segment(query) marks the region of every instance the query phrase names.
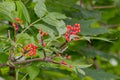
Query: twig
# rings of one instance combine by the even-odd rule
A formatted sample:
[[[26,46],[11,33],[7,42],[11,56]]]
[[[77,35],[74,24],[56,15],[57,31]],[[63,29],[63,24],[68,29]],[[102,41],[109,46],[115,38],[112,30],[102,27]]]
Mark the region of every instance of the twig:
[[[68,43],[66,40],[60,47],[59,52],[61,53],[65,51],[68,47],[67,45]]]
[[[37,20],[32,23],[24,29],[21,33],[24,33],[28,28],[32,26],[39,21],[43,19],[41,18]]]
[[[40,41],[42,46],[44,46],[44,42],[43,37],[44,36],[40,35]],[[46,60],[46,53],[44,49],[41,50],[43,50],[44,58],[42,59]],[[40,32],[40,34],[41,34],[41,33]]]
[[[12,63],[16,65],[19,64],[24,64],[37,61],[48,62],[50,62],[56,64],[62,64],[60,62],[56,62],[49,58],[46,58],[46,60],[39,58],[35,58],[33,59],[25,60],[20,62],[16,62],[18,61]],[[0,67],[6,66],[10,66],[8,64],[4,63],[5,64],[0,64]]]
[[[10,30],[8,30],[8,39],[12,38],[11,37],[10,34]]]
[[[96,56],[93,58],[95,68],[98,69],[99,69],[99,67]],[[91,41],[89,41],[88,44],[88,48],[91,49],[92,49]]]
[[[83,7],[84,7],[84,5],[83,0],[80,0],[80,6]]]
[[[94,9],[102,9],[109,8],[113,8],[117,6],[114,5],[110,5],[106,6],[93,6]]]
[[[94,60],[94,64],[96,69],[99,69],[99,66],[97,61],[97,57],[95,56],[93,60]]]

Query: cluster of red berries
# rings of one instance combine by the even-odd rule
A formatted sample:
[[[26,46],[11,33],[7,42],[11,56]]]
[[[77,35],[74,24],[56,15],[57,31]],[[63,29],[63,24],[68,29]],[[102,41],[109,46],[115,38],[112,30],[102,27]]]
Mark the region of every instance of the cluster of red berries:
[[[26,54],[26,52],[28,56],[35,56],[36,54],[36,52],[37,46],[36,46],[33,44],[30,44],[26,45],[23,49],[23,54]]]
[[[68,65],[70,69],[71,68],[74,67],[70,64],[69,66],[63,59],[63,61],[61,63],[62,65],[67,66]]]
[[[48,34],[48,32],[43,32],[41,28],[39,29],[39,33],[41,37],[49,35]],[[39,44],[41,41],[42,45],[43,46],[44,46],[45,48],[46,44],[43,40],[39,40]]]
[[[70,36],[73,35],[77,35],[80,31],[80,24],[76,23],[76,24],[73,25],[75,26],[67,25],[67,30],[65,34],[65,37],[67,42],[71,41]],[[75,37],[74,40],[76,39]]]
[[[18,23],[22,23],[23,21],[19,18],[15,18],[15,22],[16,20],[15,24],[13,21],[12,24],[13,28],[14,26],[15,31],[18,31],[19,27]]]
[[[45,36],[46,35],[47,37],[48,33],[49,32],[43,32],[41,28],[40,27],[39,32],[41,36]]]

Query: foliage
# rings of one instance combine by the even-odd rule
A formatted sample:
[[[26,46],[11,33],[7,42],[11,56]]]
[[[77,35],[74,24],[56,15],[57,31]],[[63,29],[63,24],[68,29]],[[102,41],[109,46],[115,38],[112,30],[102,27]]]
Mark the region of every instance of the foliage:
[[[120,67],[119,62],[120,64],[120,51],[119,47],[120,39],[119,35],[120,33],[120,13],[119,15],[120,9],[120,1],[118,0],[60,0],[2,0],[0,3],[0,61],[0,80],[57,80],[55,79],[62,80],[119,80],[120,73],[119,71]]]

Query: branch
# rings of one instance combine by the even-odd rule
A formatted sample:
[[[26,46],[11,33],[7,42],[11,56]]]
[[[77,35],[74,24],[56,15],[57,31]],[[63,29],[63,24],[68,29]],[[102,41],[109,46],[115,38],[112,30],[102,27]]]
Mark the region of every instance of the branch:
[[[56,62],[49,58],[46,58],[46,60],[39,58],[35,58],[33,59],[25,60],[20,62],[16,62],[18,61],[12,63],[16,65],[19,64],[23,64],[32,62],[39,61],[46,62],[50,62],[56,64],[62,64],[60,62]],[[0,67],[6,66],[10,66],[8,64],[4,63],[5,64],[0,64]]]

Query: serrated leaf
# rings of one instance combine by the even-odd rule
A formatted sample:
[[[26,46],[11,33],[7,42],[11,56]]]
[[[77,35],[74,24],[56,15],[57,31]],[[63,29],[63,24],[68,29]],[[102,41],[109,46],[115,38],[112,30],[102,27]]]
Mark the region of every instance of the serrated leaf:
[[[109,73],[106,72],[102,70],[98,70],[88,69],[84,69],[84,70],[86,74],[86,75],[91,77],[95,80],[102,80],[100,79],[105,80],[109,80],[116,79],[120,79],[120,77],[117,76],[113,74]]]
[[[2,67],[1,69],[0,67],[0,71],[2,75],[4,75],[8,73],[9,73],[10,70],[9,67]]]
[[[81,69],[77,69],[78,73],[83,74],[81,75],[85,75],[85,72]]]
[[[12,1],[6,1],[4,2],[3,3],[3,7],[10,12],[15,10],[15,3]]]
[[[55,12],[49,12],[49,14],[50,16],[55,18],[58,19],[63,19],[68,18],[63,14]]]
[[[6,1],[1,3],[0,4],[0,17],[1,17],[10,21],[13,21],[13,17],[12,12],[15,11],[15,3],[12,1]]]
[[[93,65],[91,64],[87,65],[77,65],[77,68],[87,68]]]
[[[107,42],[113,42],[109,40],[109,39],[101,37],[90,37],[84,36],[79,39],[84,40],[88,40],[90,43],[91,38],[93,40],[99,40]]]
[[[44,1],[38,1],[38,3],[36,3],[34,10],[37,16],[41,18],[42,17],[47,13],[47,11],[46,7],[44,3]]]
[[[58,26],[56,27],[57,31],[58,29],[59,35],[61,35],[65,33],[67,29],[66,29],[64,21],[62,21],[62,20],[58,22]]]
[[[25,45],[31,43],[35,43],[34,39],[35,38],[31,36],[26,33],[23,33],[19,34],[16,36],[17,40],[16,42],[19,43],[21,43]]]
[[[92,58],[96,57],[94,56],[99,56],[105,58],[107,60],[111,59],[112,58],[116,58],[114,59],[120,60],[120,59],[119,59],[115,56],[109,53],[105,53],[101,51],[97,50],[93,48],[91,49],[84,47],[85,48],[81,48],[81,52],[85,54],[82,55],[88,56]]]
[[[40,71],[40,69],[35,66],[30,66],[26,68],[26,70],[29,75],[31,80],[34,80],[38,75]]]
[[[30,17],[27,9],[25,5],[20,1],[16,1],[17,8],[18,16],[20,19],[25,20],[25,22],[31,23],[30,22]]]
[[[95,20],[80,20],[79,22],[81,25],[81,34],[86,35],[92,35],[97,36],[95,35],[103,34],[107,32],[108,32],[108,28],[104,27],[94,28],[91,27],[91,24],[95,22]]]
[[[0,53],[0,63],[4,63],[8,61],[8,57],[10,57],[8,55],[4,53]]]
[[[59,22],[56,18],[51,16],[51,14],[50,16],[48,12],[48,16],[47,14],[43,19],[44,22],[48,24],[56,27],[57,25],[58,27],[58,22]]]

